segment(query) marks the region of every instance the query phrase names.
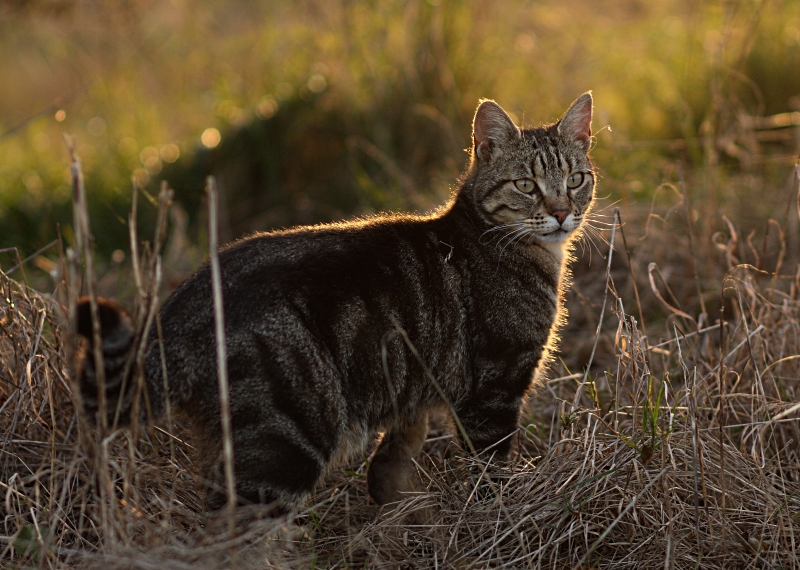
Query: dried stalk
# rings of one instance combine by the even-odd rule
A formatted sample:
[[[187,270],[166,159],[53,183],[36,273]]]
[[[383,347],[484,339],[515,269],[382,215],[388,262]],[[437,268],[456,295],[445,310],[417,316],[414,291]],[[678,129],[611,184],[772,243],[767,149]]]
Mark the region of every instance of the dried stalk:
[[[236,519],[236,495],[233,462],[233,451],[226,348],[224,325],[223,298],[221,275],[217,249],[218,245],[217,218],[217,192],[216,183],[213,177],[208,177],[206,189],[208,198],[209,218],[209,251],[211,271],[215,321],[215,333],[217,353],[217,363],[223,450],[224,468],[227,496],[227,505],[229,525],[229,532],[232,539],[235,535]]]

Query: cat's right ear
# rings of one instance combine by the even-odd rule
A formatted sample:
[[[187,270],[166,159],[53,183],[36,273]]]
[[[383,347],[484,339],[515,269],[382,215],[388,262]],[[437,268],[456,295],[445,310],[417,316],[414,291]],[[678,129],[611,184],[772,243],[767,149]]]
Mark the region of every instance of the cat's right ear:
[[[505,146],[510,142],[520,137],[520,132],[506,112],[496,103],[490,100],[483,100],[477,109],[473,123],[473,139],[475,156],[484,161],[491,161],[501,155]]]

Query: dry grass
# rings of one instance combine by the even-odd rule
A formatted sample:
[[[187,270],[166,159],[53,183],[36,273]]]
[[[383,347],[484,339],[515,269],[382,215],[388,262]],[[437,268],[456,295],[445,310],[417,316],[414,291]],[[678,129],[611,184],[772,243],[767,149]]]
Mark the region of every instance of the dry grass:
[[[227,516],[204,513],[189,440],[178,422],[170,429],[115,430],[101,437],[76,417],[69,380],[71,346],[64,309],[78,281],[62,280],[56,295],[44,295],[0,272],[0,428],[2,432],[0,562],[7,567],[200,568],[412,568],[795,568],[799,566],[800,442],[800,284],[793,268],[777,257],[770,272],[740,265],[746,249],[734,235],[711,237],[693,236],[697,247],[693,258],[687,237],[667,227],[651,230],[629,258],[620,230],[613,232],[614,260],[578,268],[572,306],[573,322],[565,331],[562,350],[585,367],[592,347],[597,347],[589,374],[571,374],[561,366],[531,399],[528,425],[517,434],[519,455],[508,465],[487,465],[458,450],[449,434],[434,429],[418,467],[426,491],[411,496],[393,510],[381,510],[367,499],[364,463],[333,474],[293,521],[271,519],[265,510],[238,509],[232,536]],[[664,281],[646,265],[655,261],[672,272]],[[627,227],[644,227],[645,217],[631,213],[636,222]],[[711,316],[691,308],[714,305]],[[719,307],[724,307],[724,327],[718,321]],[[606,318],[597,326],[603,302]]]

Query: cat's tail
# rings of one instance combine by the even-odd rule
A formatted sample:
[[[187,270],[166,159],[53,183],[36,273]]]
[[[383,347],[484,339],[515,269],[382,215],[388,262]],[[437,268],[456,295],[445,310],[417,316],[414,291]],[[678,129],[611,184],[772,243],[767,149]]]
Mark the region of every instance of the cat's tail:
[[[105,373],[105,408],[108,425],[125,425],[130,423],[136,384],[135,379],[132,353],[135,345],[136,333],[132,320],[126,311],[117,303],[109,299],[97,298],[103,366]],[[95,359],[93,331],[90,302],[88,297],[83,297],[78,300],[77,311],[77,333],[88,341],[79,354],[77,377],[85,412],[90,421],[98,422],[101,403]]]

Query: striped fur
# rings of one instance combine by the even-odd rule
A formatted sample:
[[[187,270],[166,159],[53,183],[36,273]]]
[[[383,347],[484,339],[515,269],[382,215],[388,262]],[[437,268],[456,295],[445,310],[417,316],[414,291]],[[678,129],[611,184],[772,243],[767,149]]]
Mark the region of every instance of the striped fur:
[[[453,406],[474,447],[503,457],[508,454],[523,399],[554,341],[569,250],[593,198],[594,172],[588,156],[592,101],[588,92],[577,100],[558,123],[520,131],[496,103],[484,100],[475,114],[473,158],[452,202],[430,216],[388,215],[356,221],[260,234],[238,241],[220,252],[231,404],[236,485],[242,502],[298,501],[335,465],[361,452],[378,432],[386,433],[372,460],[368,480],[371,496],[379,503],[394,501],[411,488],[412,459],[424,441],[428,413]],[[199,442],[208,477],[219,482],[220,428],[210,270],[207,264],[181,284],[160,310],[170,402],[190,421]],[[129,421],[134,382],[121,379],[135,336],[129,318],[115,302],[99,300],[109,408],[121,407],[121,421]],[[157,416],[163,413],[165,401],[159,338],[154,326],[147,344],[144,363],[149,409]],[[97,413],[97,390],[91,349],[82,359],[81,390],[89,414]],[[79,333],[91,339],[88,302],[79,304]],[[208,504],[218,506],[223,497],[212,493]]]

